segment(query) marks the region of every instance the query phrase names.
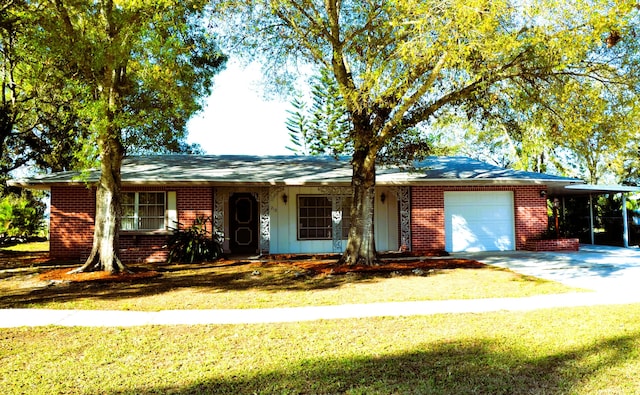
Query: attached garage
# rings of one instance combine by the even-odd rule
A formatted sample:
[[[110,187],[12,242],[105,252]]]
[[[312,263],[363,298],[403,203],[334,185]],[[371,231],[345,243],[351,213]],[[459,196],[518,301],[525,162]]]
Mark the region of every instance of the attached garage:
[[[515,250],[514,196],[512,191],[475,191],[471,192],[444,192],[445,230],[445,249],[450,252],[469,251],[496,251]]]

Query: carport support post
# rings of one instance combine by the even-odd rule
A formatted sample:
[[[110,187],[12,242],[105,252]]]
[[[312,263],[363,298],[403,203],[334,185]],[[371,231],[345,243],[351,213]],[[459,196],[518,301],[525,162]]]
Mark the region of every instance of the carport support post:
[[[589,200],[590,218],[590,227],[591,245],[595,245],[594,231],[594,227],[593,208],[593,202],[592,195],[590,192],[589,196]]]
[[[623,246],[626,248],[630,247],[629,246],[628,233],[629,235],[628,228],[627,216],[626,203],[626,195],[625,193],[621,193],[622,197],[622,209],[623,231]]]

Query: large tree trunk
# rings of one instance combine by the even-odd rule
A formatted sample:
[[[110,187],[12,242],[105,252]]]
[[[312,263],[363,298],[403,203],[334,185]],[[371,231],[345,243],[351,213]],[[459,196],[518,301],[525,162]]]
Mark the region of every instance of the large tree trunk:
[[[72,272],[107,271],[111,273],[129,272],[127,266],[122,263],[118,256],[119,248],[119,233],[121,218],[121,199],[120,195],[121,179],[121,165],[123,157],[123,148],[117,139],[108,138],[99,142],[101,150],[101,174],[96,193],[96,210],[92,250],[85,264]]]
[[[367,265],[374,265],[378,263],[374,234],[375,177],[375,161],[376,155],[368,152],[356,152],[352,159],[353,174],[352,179],[352,205],[350,215],[351,220],[346,250],[341,258],[341,262],[348,265],[362,264]]]

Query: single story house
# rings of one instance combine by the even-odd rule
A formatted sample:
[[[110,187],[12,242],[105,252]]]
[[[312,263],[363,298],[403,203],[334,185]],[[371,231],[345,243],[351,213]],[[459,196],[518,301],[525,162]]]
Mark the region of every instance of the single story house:
[[[120,236],[121,258],[125,261],[163,261],[168,254],[164,246],[168,234],[177,222],[189,227],[198,216],[210,217],[214,228],[224,234],[224,252],[239,254],[323,253],[344,251],[349,218],[351,166],[346,158],[294,156],[250,156],[160,155],[125,158],[122,168],[123,217]],[[465,157],[431,157],[409,169],[381,165],[377,170],[374,222],[376,243],[378,251],[405,250],[418,252],[434,250],[463,251],[524,249],[527,240],[537,237],[547,229],[547,196],[559,193],[569,185],[582,184],[582,180],[544,174],[505,169]],[[91,249],[95,209],[95,183],[100,175],[97,170],[82,178],[78,172],[63,172],[12,181],[15,186],[50,190],[50,253],[53,258],[84,259]]]

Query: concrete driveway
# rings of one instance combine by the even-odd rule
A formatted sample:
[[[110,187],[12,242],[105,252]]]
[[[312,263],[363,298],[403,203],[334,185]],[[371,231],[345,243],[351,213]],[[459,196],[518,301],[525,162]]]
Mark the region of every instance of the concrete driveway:
[[[573,287],[584,288],[600,292],[613,293],[640,294],[640,249],[595,245],[581,245],[579,252],[541,252],[519,251],[493,252],[468,252],[451,254],[457,257],[463,257],[477,260],[486,264],[507,268],[515,272],[560,282]]]

